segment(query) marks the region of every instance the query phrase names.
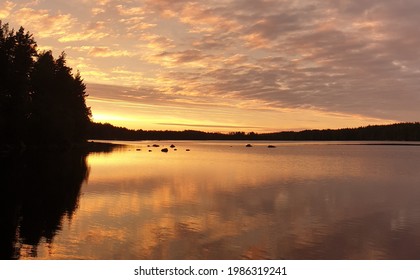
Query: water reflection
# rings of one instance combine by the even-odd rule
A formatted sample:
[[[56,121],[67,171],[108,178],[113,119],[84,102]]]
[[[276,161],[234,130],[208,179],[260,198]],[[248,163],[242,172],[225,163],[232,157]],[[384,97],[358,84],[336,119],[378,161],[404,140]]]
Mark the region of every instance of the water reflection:
[[[1,227],[4,234],[0,241],[0,259],[12,259],[30,257],[37,257],[39,244],[44,243],[51,246],[57,233],[61,230],[63,223],[71,223],[74,213],[78,206],[82,183],[88,178],[89,170],[86,160],[88,151],[76,150],[64,152],[31,151],[18,155],[5,155],[0,158],[0,170],[2,185],[0,192],[0,199]],[[94,146],[94,151],[111,151],[109,147],[103,146]]]
[[[15,159],[14,167],[7,166],[3,168],[8,193],[5,202],[13,206],[9,218],[8,256],[19,258],[64,259],[420,259],[420,253],[420,164],[420,151],[419,147],[335,145],[276,144],[277,149],[267,149],[267,144],[254,144],[251,149],[240,143],[196,142],[176,142],[177,151],[162,153],[159,149],[172,143],[159,142],[160,148],[149,148],[152,143],[140,142],[107,154],[100,153],[75,155],[47,156],[42,159]],[[65,192],[55,188],[69,181],[71,176],[75,178],[64,187],[73,191]],[[25,191],[13,191],[15,184]],[[35,185],[44,192],[32,190]]]

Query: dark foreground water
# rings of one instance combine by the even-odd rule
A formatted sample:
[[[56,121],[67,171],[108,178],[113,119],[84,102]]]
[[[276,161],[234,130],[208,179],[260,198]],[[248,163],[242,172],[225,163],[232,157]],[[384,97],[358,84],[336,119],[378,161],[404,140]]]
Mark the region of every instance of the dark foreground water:
[[[131,142],[129,146],[104,153],[52,153],[34,154],[2,159],[1,166],[2,184],[0,197],[2,219],[1,258],[40,259],[420,259],[420,147],[393,145],[343,145],[339,143],[314,142],[310,143],[285,142],[253,143],[253,147],[247,149],[244,142]],[[168,147],[169,153],[160,152],[163,147]],[[161,147],[146,147],[157,143]],[[169,144],[175,144],[176,152]],[[266,148],[270,144],[277,148]]]

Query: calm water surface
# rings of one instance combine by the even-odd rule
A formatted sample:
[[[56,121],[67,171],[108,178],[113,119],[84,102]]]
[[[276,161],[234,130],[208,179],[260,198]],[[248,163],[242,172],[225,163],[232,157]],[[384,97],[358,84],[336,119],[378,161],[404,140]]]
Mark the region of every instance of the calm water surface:
[[[252,148],[246,148],[244,142],[173,142],[130,142],[128,146],[106,153],[92,153],[73,158],[43,160],[43,164],[33,163],[38,169],[25,174],[22,180],[17,172],[10,181],[12,186],[17,179],[26,193],[23,198],[14,198],[19,202],[9,223],[14,225],[10,231],[9,250],[14,258],[35,259],[420,259],[420,146],[378,145],[343,145],[339,143],[262,142],[254,143]],[[168,153],[160,152],[163,147],[169,148]],[[276,145],[274,149],[267,148],[268,144]],[[175,144],[177,150],[170,148],[169,144]],[[147,147],[156,143],[161,147]]]

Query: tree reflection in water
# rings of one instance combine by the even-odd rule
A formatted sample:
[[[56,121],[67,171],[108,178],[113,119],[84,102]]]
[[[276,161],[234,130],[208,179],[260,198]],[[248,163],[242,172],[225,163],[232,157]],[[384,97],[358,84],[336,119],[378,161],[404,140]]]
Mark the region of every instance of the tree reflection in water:
[[[52,243],[55,236],[60,230],[64,220],[71,221],[73,215],[78,207],[80,192],[83,182],[88,180],[89,170],[86,159],[89,152],[81,149],[67,151],[32,151],[19,155],[1,155],[0,160],[1,185],[0,190],[0,220],[3,236],[0,240],[0,259],[19,259],[23,251],[33,257],[37,257],[37,248],[43,237],[48,244]],[[112,147],[95,147],[95,152],[110,152]]]

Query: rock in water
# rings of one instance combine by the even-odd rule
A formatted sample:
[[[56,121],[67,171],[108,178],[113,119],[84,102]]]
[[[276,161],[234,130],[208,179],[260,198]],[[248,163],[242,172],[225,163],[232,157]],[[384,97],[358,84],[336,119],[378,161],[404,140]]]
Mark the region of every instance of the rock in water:
[[[251,144],[247,144],[246,147],[252,147],[252,145]]]
[[[166,153],[167,151],[168,153],[168,149],[166,148],[162,149],[161,151]]]

